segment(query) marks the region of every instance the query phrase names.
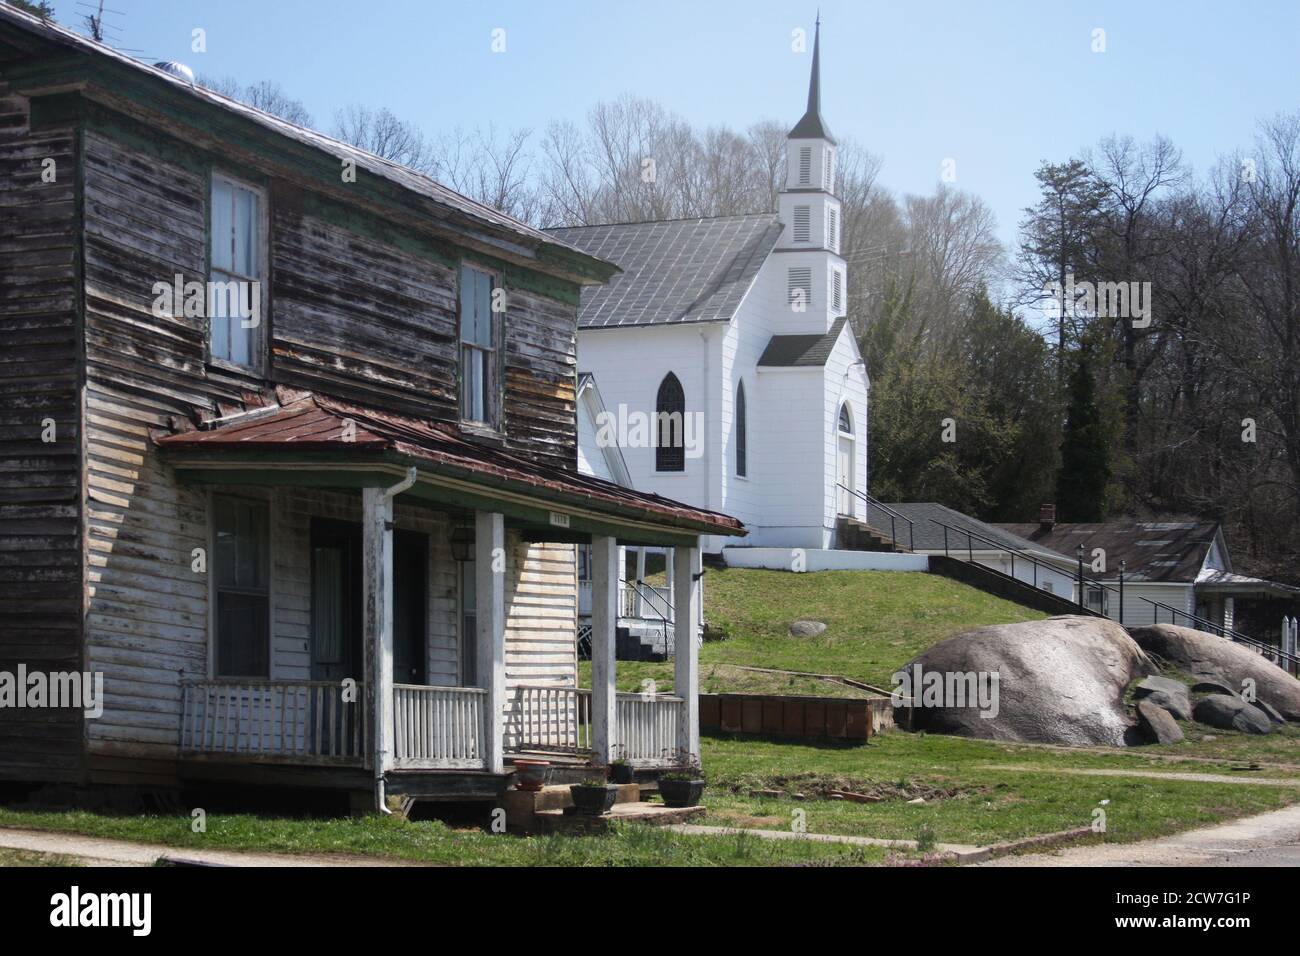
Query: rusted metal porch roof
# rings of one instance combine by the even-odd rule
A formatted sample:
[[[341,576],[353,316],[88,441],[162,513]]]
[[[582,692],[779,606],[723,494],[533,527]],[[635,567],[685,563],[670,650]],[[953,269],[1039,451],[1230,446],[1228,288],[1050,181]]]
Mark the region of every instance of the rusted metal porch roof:
[[[743,524],[732,516],[697,508],[654,494],[641,492],[592,476],[546,466],[489,444],[465,438],[456,426],[399,415],[313,393],[298,393],[281,404],[253,410],[216,427],[153,436],[161,451],[180,468],[198,459],[238,461],[255,468],[258,461],[301,461],[304,473],[316,462],[331,461],[362,465],[368,462],[392,462],[416,466],[423,476],[442,476],[469,481],[487,496],[508,489],[562,510],[566,504],[586,509],[616,525],[628,520],[649,521],[682,534],[745,535]],[[293,484],[295,471],[284,476],[285,484]]]

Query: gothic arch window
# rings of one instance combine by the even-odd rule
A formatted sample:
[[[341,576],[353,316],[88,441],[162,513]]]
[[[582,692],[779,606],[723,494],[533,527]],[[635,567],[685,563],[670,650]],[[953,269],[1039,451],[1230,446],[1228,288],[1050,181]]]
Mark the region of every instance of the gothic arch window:
[[[737,386],[735,402],[736,439],[735,450],[735,472],[737,476],[747,477],[747,424],[745,390],[741,380]]]
[[[662,381],[657,392],[655,425],[656,435],[655,466],[658,472],[683,472],[685,468],[685,449],[684,434],[685,400],[683,387],[675,374],[669,372]]]
[[[840,432],[852,436],[854,433],[851,414],[848,403],[844,402],[841,406],[839,412],[838,424]]]

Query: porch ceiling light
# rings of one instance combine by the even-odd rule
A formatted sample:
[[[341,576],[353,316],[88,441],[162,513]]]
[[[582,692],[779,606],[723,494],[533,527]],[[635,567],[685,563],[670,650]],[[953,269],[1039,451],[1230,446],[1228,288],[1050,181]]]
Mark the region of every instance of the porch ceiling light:
[[[450,545],[453,558],[458,562],[467,562],[472,560],[475,536],[474,530],[465,525],[459,525],[453,531],[450,538]]]

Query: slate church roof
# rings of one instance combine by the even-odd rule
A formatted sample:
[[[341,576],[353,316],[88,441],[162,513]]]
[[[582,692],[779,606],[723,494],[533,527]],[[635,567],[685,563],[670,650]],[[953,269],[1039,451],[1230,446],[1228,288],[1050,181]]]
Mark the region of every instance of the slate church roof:
[[[774,213],[548,229],[549,234],[593,256],[615,263],[624,271],[601,286],[583,288],[579,313],[579,328],[597,328],[730,321],[781,234],[782,226]]]
[[[775,335],[771,337],[757,363],[759,367],[823,367],[828,360],[846,322],[847,317],[839,317],[825,334],[814,334]]]

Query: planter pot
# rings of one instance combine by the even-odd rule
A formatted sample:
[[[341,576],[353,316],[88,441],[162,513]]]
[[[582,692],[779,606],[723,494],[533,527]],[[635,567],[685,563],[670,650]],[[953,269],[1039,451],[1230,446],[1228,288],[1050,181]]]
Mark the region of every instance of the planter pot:
[[[695,806],[699,803],[705,788],[705,783],[704,779],[681,780],[661,779],[658,784],[660,793],[665,804],[670,807],[686,807]]]
[[[549,761],[541,760],[522,759],[514,761],[515,783],[517,789],[532,792],[540,791],[545,783],[549,768]]]
[[[597,786],[579,785],[571,785],[570,792],[576,811],[583,815],[598,816],[609,811],[614,804],[618,791],[617,785],[606,784]]]
[[[634,767],[630,764],[613,764],[610,768],[610,773],[612,781],[617,784],[629,784],[635,782],[635,772]]]

